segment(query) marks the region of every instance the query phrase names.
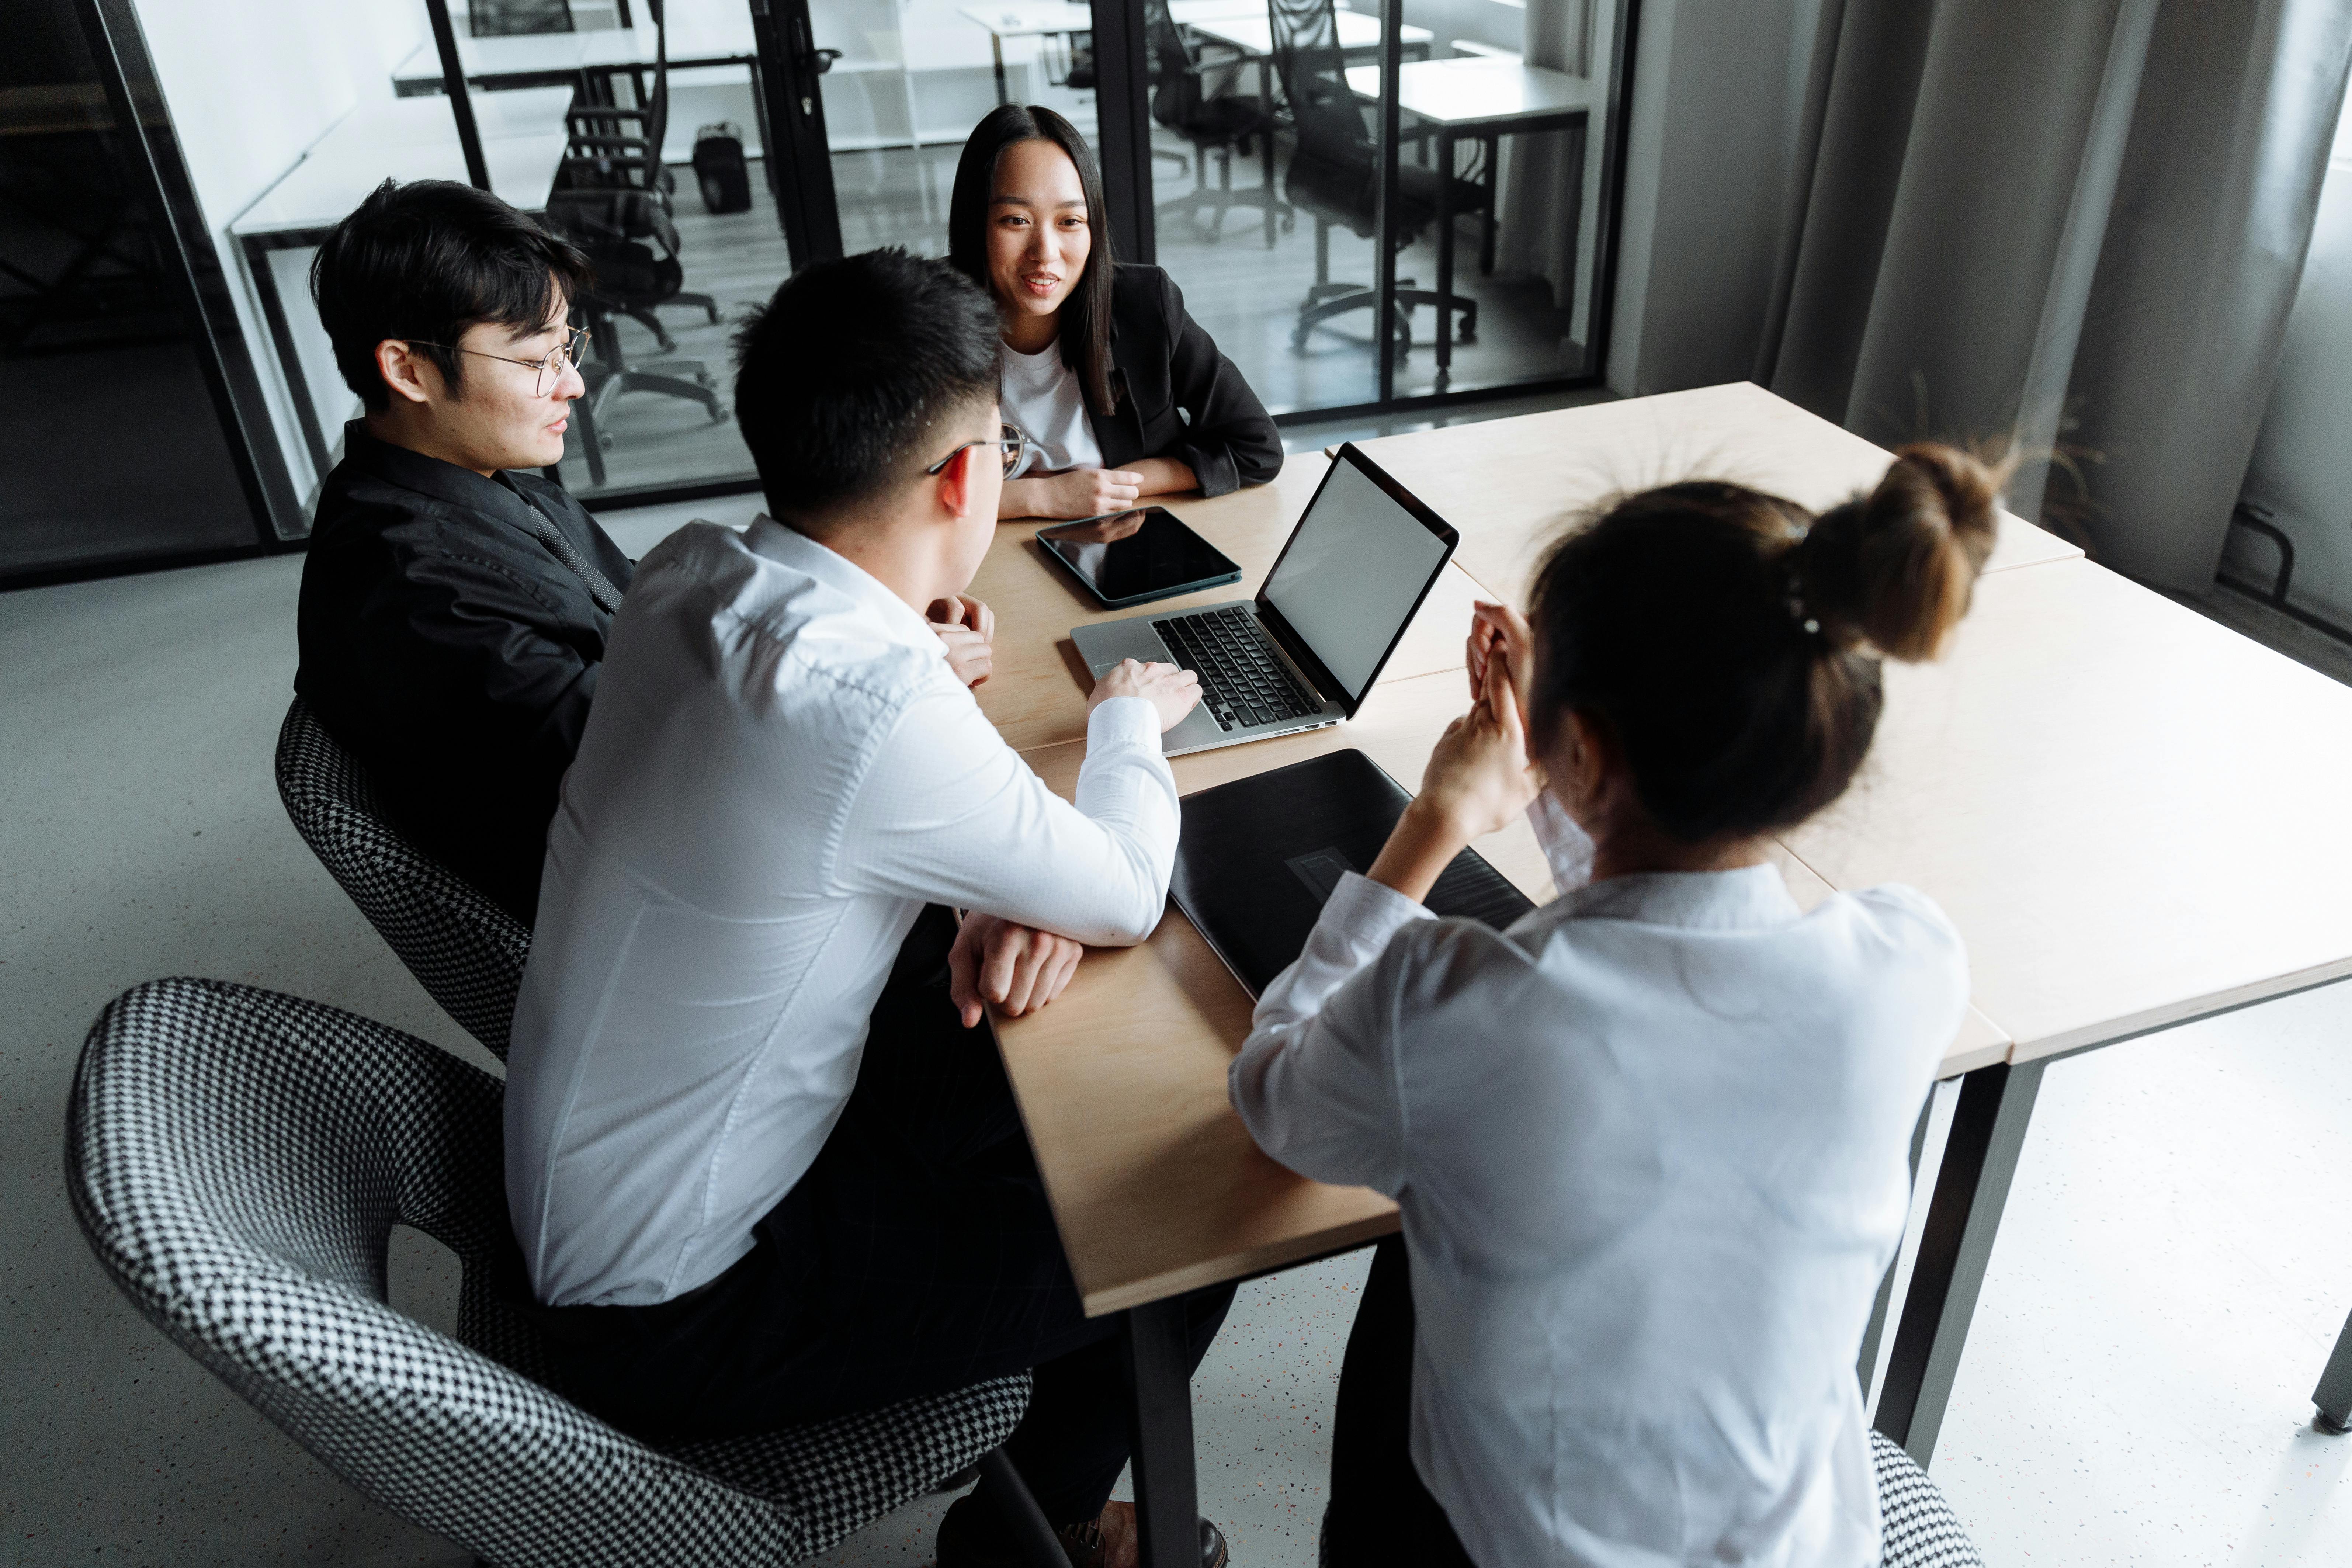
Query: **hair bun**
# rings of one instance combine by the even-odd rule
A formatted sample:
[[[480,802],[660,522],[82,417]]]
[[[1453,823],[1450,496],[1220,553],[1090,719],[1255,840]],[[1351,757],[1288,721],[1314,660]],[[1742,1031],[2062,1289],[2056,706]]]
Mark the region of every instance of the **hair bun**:
[[[1998,502],[2009,465],[1992,466],[1957,447],[1934,442],[1904,447],[1874,490],[1822,514],[1796,552],[1799,585],[1806,608],[1834,647],[1864,640],[1888,657],[1912,661],[1933,658],[1969,606],[1972,586],[1995,542]]]

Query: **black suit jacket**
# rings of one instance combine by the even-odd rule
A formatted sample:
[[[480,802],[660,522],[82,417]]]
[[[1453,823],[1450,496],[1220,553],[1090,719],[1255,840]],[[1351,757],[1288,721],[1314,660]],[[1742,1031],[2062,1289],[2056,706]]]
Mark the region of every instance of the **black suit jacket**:
[[[507,473],[495,479],[373,438],[357,421],[346,427],[346,455],[327,479],[317,510],[299,595],[298,691],[367,770],[393,822],[424,849],[528,924],[534,917],[548,826],[593,695],[612,616],[596,605],[586,584],[530,531],[532,503],[615,588],[626,588],[633,564],[567,492],[532,474]]]
[[[1111,380],[1118,403],[1108,416],[1090,411],[1089,418],[1106,468],[1118,468],[1147,457],[1165,457],[1183,463],[1192,470],[1204,495],[1214,496],[1274,479],[1282,466],[1284,451],[1276,426],[1240,373],[1186,310],[1180,289],[1165,271],[1155,266],[1120,263],[1114,273]]]

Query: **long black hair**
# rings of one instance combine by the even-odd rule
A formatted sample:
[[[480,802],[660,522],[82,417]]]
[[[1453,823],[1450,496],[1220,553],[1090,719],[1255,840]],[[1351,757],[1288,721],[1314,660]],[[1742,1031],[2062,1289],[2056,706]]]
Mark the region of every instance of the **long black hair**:
[[[1118,398],[1111,381],[1112,283],[1115,267],[1099,167],[1088,144],[1066,118],[1041,105],[1003,104],[986,114],[968,139],[959,162],[951,191],[948,226],[951,264],[993,295],[987,262],[986,234],[997,163],[1006,148],[1022,142],[1045,139],[1066,153],[1077,172],[1087,206],[1091,245],[1087,263],[1059,312],[1059,341],[1064,363],[1076,374],[1090,413],[1102,416],[1113,411]]]

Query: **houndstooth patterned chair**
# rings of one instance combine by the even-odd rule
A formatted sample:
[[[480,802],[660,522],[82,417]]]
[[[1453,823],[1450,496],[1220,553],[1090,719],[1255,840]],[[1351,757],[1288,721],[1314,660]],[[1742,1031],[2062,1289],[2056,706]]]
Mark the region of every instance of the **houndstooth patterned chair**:
[[[1882,1568],[1982,1568],[1982,1561],[1939,1489],[1897,1443],[1874,1429],[1870,1434],[1882,1515]]]
[[[506,1568],[641,1563],[686,1568],[799,1562],[980,1459],[1009,1474],[996,1453],[1026,1408],[1025,1374],[764,1436],[656,1450],[593,1418],[535,1380],[542,1370],[506,1218],[501,1174],[501,1085],[427,1043],[331,1007],[226,982],[173,978],[134,987],[106,1007],[87,1038],[69,1100],[66,1165],[74,1211],[100,1262],[141,1310],[244,1398],[371,1499]],[[411,1225],[449,1246],[465,1264],[456,1342],[385,1305],[387,1240],[395,1222]]]
[[[295,699],[281,727],[274,766],[282,803],[301,837],[373,925],[444,1010],[502,1061],[507,1056],[512,1015],[531,940],[530,929],[412,845],[385,820],[359,763],[326,730],[302,699]]]

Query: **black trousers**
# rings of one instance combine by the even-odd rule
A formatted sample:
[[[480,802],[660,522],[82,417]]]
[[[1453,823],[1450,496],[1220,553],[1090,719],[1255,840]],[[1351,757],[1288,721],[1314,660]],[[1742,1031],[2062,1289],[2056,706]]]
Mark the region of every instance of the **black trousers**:
[[[793,1426],[1034,1368],[1033,1401],[1006,1448],[1055,1526],[1096,1518],[1128,1458],[1130,1391],[1118,1318],[1086,1319],[989,1029],[964,1029],[948,995],[947,957],[957,928],[951,912],[934,906],[917,921],[875,1011],[858,1083],[812,1169],[758,1226],[753,1250],[709,1285],[667,1303],[539,1310],[568,1394],[623,1429],[658,1439],[736,1435]],[[1228,1287],[1199,1292],[1189,1300],[1192,1363],[1197,1368],[1233,1298]]]
[[[1447,1514],[1418,1476],[1409,1451],[1414,1321],[1408,1258],[1402,1236],[1392,1236],[1380,1242],[1344,1356],[1335,1415],[1330,1500],[1324,1524],[1326,1561],[1336,1568],[1391,1562],[1414,1563],[1417,1568],[1472,1568]]]

